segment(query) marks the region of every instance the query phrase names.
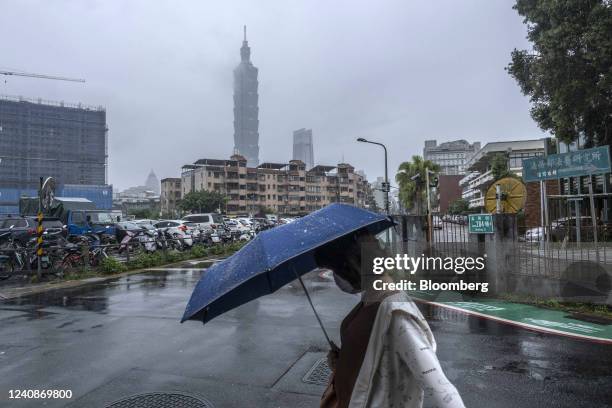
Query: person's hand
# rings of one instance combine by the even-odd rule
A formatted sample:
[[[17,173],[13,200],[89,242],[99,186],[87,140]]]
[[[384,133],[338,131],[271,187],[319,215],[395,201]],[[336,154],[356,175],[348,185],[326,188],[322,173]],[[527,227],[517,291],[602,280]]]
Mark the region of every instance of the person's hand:
[[[332,371],[335,371],[336,367],[337,359],[338,361],[340,349],[332,342],[330,346],[331,346],[330,350],[328,352],[327,357],[327,361],[328,365]]]

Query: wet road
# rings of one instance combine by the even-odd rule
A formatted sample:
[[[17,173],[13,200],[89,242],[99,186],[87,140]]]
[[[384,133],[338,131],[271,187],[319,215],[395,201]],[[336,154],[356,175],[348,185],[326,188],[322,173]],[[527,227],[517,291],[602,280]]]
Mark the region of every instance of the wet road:
[[[304,381],[305,375],[324,354],[325,340],[298,284],[287,286],[274,294],[252,302],[222,316],[203,326],[195,322],[178,323],[186,302],[201,272],[197,269],[174,269],[166,271],[153,271],[83,288],[56,291],[0,304],[0,406],[17,407],[103,407],[126,396],[148,392],[181,392],[207,399],[214,407],[316,407],[323,387]],[[439,343],[438,353],[449,378],[457,386],[468,407],[610,407],[612,376],[612,347],[528,331],[433,306],[422,306]],[[311,273],[307,280],[314,301],[327,327],[337,335],[341,319],[354,305],[356,297],[340,293],[330,281]],[[74,396],[68,400],[8,400],[8,389],[70,389]]]

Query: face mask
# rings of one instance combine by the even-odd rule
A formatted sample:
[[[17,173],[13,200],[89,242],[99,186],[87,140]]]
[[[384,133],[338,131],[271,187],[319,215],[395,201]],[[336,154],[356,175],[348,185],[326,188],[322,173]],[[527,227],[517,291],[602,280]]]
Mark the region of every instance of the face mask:
[[[355,288],[346,280],[339,275],[335,273],[333,273],[334,280],[337,286],[344,292],[351,294],[359,293],[361,289]]]

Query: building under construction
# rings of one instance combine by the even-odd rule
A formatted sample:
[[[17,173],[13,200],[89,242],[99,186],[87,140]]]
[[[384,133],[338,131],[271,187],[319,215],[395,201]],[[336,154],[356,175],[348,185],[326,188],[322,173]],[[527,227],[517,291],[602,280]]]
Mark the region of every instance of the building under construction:
[[[59,187],[56,195],[67,195],[89,198],[100,208],[110,208],[112,204],[112,188],[107,185],[107,136],[106,113],[104,108],[85,105],[8,96],[0,96],[0,213],[14,213],[18,211],[18,201],[21,196],[33,196],[37,194],[40,177],[55,177]]]

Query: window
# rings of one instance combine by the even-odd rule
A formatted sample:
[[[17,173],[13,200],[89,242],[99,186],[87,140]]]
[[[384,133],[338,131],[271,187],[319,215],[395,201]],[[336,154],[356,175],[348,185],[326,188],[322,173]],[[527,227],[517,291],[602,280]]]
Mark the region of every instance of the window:
[[[81,212],[75,212],[73,213],[72,214],[72,222],[75,224],[80,225],[84,224],[85,220],[84,214]]]
[[[22,228],[27,226],[27,223],[25,219],[7,219],[4,224],[2,228],[11,228],[9,227],[18,228]]]
[[[188,215],[190,216],[185,216],[183,219],[187,221],[198,223],[205,223],[210,221],[210,219],[208,215]]]

